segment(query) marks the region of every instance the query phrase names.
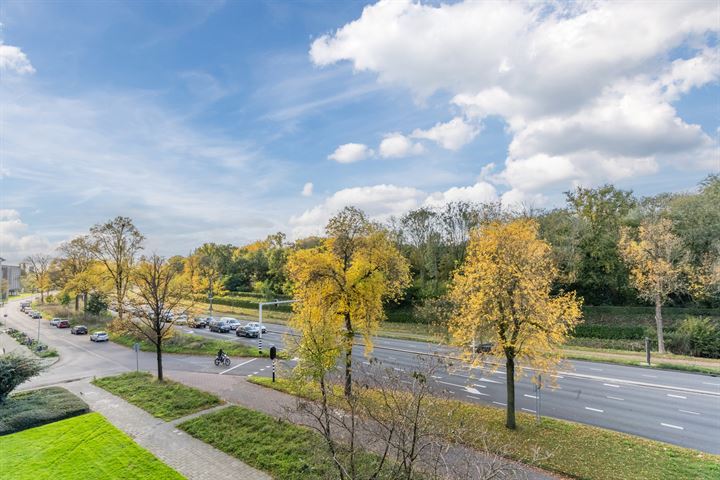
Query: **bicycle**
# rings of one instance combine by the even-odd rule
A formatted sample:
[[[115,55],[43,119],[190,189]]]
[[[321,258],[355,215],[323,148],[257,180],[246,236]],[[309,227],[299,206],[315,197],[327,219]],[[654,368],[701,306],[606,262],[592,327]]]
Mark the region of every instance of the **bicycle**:
[[[220,366],[222,364],[226,366],[230,366],[231,362],[229,357],[227,355],[223,355],[223,357],[221,358],[216,357],[214,361],[216,366]]]

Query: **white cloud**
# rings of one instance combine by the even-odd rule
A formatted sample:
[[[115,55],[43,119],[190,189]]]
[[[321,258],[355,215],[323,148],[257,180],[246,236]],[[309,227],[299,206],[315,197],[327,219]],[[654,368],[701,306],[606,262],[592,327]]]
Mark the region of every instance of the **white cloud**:
[[[301,192],[301,196],[309,197],[313,195],[313,190],[314,186],[312,182],[306,182]]]
[[[497,201],[498,197],[495,187],[489,183],[481,181],[474,185],[465,187],[453,187],[443,192],[436,192],[429,195],[423,203],[427,206],[432,207],[439,207],[445,204],[453,202],[460,202],[485,203]]]
[[[720,54],[713,42],[720,30],[717,20],[720,10],[718,2],[696,1],[648,3],[643,1],[611,2],[469,2],[424,4],[407,0],[383,0],[365,8],[359,18],[312,42],[309,55],[315,64],[323,66],[348,60],[357,71],[376,72],[379,82],[404,86],[422,98],[440,91],[451,95],[454,108],[460,108],[467,121],[460,116],[428,130],[416,130],[410,137],[435,140],[447,149],[458,149],[478,135],[473,123],[491,115],[504,118],[513,137],[504,168],[495,178],[510,185],[514,198],[543,189],[586,182],[596,183],[654,173],[663,168],[717,168],[718,142],[699,127],[683,121],[671,103],[692,90],[720,79]]]
[[[13,46],[2,44],[0,41],[0,71],[11,71],[20,74],[31,74],[35,73],[35,69],[32,65],[24,52],[20,48]]]
[[[380,156],[384,158],[399,158],[423,153],[424,149],[421,144],[412,142],[409,138],[399,133],[390,133],[385,136],[379,147]]]
[[[340,146],[330,155],[329,154],[328,159],[341,163],[351,163],[363,160],[373,155],[373,151],[363,144],[353,143],[348,143]]]
[[[0,257],[5,258],[8,264],[16,264],[29,255],[37,253],[51,253],[52,248],[50,243],[45,237],[28,232],[28,225],[22,221],[20,214],[17,210],[11,209],[0,209]]]
[[[305,211],[301,215],[290,217],[290,223],[293,228],[292,234],[294,238],[301,238],[305,236],[321,234],[327,222],[333,215],[346,206],[355,206],[361,209],[373,219],[383,221],[394,215],[400,215],[407,211],[417,207],[425,196],[423,192],[417,189],[409,187],[401,187],[389,184],[382,184],[373,186],[348,188],[336,192],[318,205]]]
[[[423,130],[417,129],[412,132],[411,137],[433,140],[446,149],[451,150],[457,150],[474,139],[480,131],[479,127],[466,123],[462,117],[456,117],[445,123],[438,123],[433,127],[427,130]]]

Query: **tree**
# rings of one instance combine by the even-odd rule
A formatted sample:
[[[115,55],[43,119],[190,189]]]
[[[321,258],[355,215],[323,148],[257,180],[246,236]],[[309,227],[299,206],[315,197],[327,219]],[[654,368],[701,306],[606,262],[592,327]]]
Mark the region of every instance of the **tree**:
[[[620,256],[617,245],[620,234],[620,230],[625,218],[636,203],[631,191],[620,190],[611,185],[607,185],[594,189],[578,188],[572,192],[566,192],[567,201],[571,209],[581,223],[577,240],[579,259],[578,271],[576,275],[578,292],[590,303],[616,303],[625,301],[629,293],[627,277],[627,269]]]
[[[551,371],[560,358],[559,347],[567,338],[581,316],[581,302],[576,299],[574,292],[552,296],[551,289],[558,272],[552,260],[551,247],[547,242],[538,238],[538,224],[532,219],[518,219],[508,223],[494,222],[472,232],[465,261],[454,274],[449,297],[455,306],[455,314],[450,322],[450,332],[456,342],[464,347],[474,347],[477,338],[492,342],[493,346],[489,355],[505,356],[507,400],[506,427],[515,429],[515,380],[522,372],[522,366],[515,362],[534,367],[539,371]],[[473,351],[470,355],[477,360]]]
[[[18,386],[27,380],[37,375],[42,371],[43,367],[38,359],[22,356],[12,353],[0,356],[0,405],[4,403],[8,395]]]
[[[637,233],[637,238],[633,238],[631,231],[627,228],[623,230],[620,241],[620,250],[626,263],[630,269],[630,279],[637,290],[640,298],[654,302],[659,354],[665,352],[662,312],[662,306],[667,299],[668,295],[681,291],[684,287],[683,274],[685,270],[687,256],[683,252],[681,239],[672,232],[672,222],[667,219],[649,219],[642,222]]]
[[[194,255],[197,257],[197,267],[196,271],[201,282],[208,292],[209,308],[210,315],[212,315],[212,299],[215,293],[222,291],[222,286],[220,283],[222,276],[227,270],[232,254],[232,245],[220,245],[213,243],[205,243],[195,251]]]
[[[293,284],[293,295],[299,302],[293,305],[298,318],[297,325],[301,331],[313,328],[313,323],[321,320],[328,323],[329,327],[341,332],[343,340],[342,350],[345,357],[345,395],[351,396],[352,349],[355,333],[364,335],[367,352],[372,348],[372,338],[384,316],[383,302],[398,298],[410,281],[408,263],[390,240],[386,232],[368,221],[363,212],[353,207],[346,207],[330,220],[326,228],[327,236],[321,246],[293,252],[288,259],[288,274]],[[330,314],[330,322],[324,319]]]
[[[85,305],[85,311],[94,315],[99,315],[104,312],[108,309],[108,304],[105,298],[101,293],[97,292],[92,292],[90,295],[88,300]]]
[[[60,277],[60,282],[65,291],[69,296],[68,288],[64,288],[76,279],[77,276],[82,274],[90,268],[93,262],[93,258],[89,239],[85,236],[80,236],[62,244],[58,248],[60,256],[57,260]],[[75,311],[79,310],[79,298],[83,292],[77,290],[73,290],[75,301]]]
[[[29,255],[24,261],[29,264],[29,271],[35,287],[41,293],[41,303],[44,303],[45,293],[50,289],[50,267],[52,259],[49,255],[40,254]]]
[[[163,341],[171,336],[175,315],[185,313],[189,307],[180,306],[189,299],[191,291],[190,287],[176,267],[161,256],[154,254],[147,258],[143,257],[138,265],[133,271],[131,278],[133,286],[133,292],[128,298],[129,302],[133,307],[133,313],[136,317],[123,322],[124,327],[137,333],[144,337],[155,346],[157,363],[157,376],[159,381],[163,381],[162,356]]]
[[[97,224],[90,229],[90,251],[94,257],[104,265],[107,273],[113,282],[113,293],[119,318],[123,320],[125,308],[125,301],[130,284],[130,278],[137,254],[143,247],[144,236],[137,229],[130,218],[119,216],[103,224]]]

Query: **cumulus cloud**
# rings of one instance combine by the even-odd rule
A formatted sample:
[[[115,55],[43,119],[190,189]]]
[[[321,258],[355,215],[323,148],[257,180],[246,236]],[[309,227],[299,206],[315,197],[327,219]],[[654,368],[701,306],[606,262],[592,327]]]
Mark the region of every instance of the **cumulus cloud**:
[[[35,73],[35,69],[32,65],[24,52],[19,48],[15,46],[6,45],[0,42],[0,71],[8,71],[20,74],[31,74]]]
[[[301,238],[305,236],[322,234],[327,221],[336,213],[346,206],[355,206],[361,209],[373,220],[384,222],[395,216],[400,216],[413,209],[425,206],[433,208],[442,206],[448,203],[460,201],[482,203],[497,201],[499,197],[494,187],[486,182],[480,181],[473,185],[465,187],[455,187],[429,194],[421,190],[410,187],[402,187],[390,184],[348,188],[340,190],[328,197],[321,203],[297,216],[291,217],[290,222],[293,228],[292,234],[294,238]]]
[[[496,178],[509,185],[515,199],[546,188],[587,182],[596,183],[652,173],[664,167],[717,168],[718,142],[698,126],[685,122],[671,104],[692,90],[720,79],[720,55],[714,43],[720,30],[717,21],[720,10],[718,3],[699,0],[648,4],[643,1],[613,2],[469,2],[425,4],[408,0],[383,0],[364,8],[359,18],[312,42],[310,57],[320,67],[347,60],[358,71],[375,72],[380,82],[404,86],[422,98],[439,91],[452,95],[452,108],[459,108],[463,115],[427,130],[415,130],[410,137],[433,140],[448,149],[457,150],[474,138],[483,119],[490,116],[502,117],[512,138],[505,165]]]
[[[421,144],[412,142],[409,138],[399,133],[391,133],[386,135],[380,144],[379,149],[380,156],[384,158],[399,158],[424,153],[424,148]]]
[[[373,155],[373,151],[363,144],[355,143],[348,143],[339,146],[332,154],[328,156],[328,159],[341,163],[352,163],[363,160]]]
[[[51,245],[47,238],[29,232],[28,225],[22,221],[20,213],[16,210],[12,209],[0,209],[0,257],[5,258],[8,263],[17,263],[29,255],[36,253],[50,253]]]
[[[312,182],[307,182],[303,187],[301,194],[302,196],[309,197],[313,195],[313,190],[314,186]]]
[[[466,144],[473,140],[481,130],[476,126],[466,123],[464,119],[459,116],[445,123],[438,123],[433,127],[427,130],[416,129],[411,135],[414,138],[428,139],[436,142],[444,148],[450,150],[458,150]]]

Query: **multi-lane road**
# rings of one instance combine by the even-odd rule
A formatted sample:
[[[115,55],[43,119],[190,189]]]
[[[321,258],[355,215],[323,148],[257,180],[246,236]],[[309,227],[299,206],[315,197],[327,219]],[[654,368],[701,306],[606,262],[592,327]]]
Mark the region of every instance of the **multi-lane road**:
[[[720,378],[706,375],[570,360],[550,382],[546,380],[539,393],[526,376],[516,383],[516,406],[520,411],[535,414],[540,404],[540,415],[564,419],[637,435],[720,455]],[[136,368],[136,355],[132,350],[115,344],[97,344],[90,342],[87,336],[72,336],[67,329],[59,330],[42,321],[41,337],[60,352],[60,361],[24,387],[33,387],[90,376],[100,376]],[[436,372],[434,380],[452,396],[460,400],[504,407],[506,402],[504,371],[470,367],[454,361],[455,366]],[[455,356],[448,346],[378,337],[374,341],[374,349],[371,355],[399,373],[417,368],[419,355]],[[234,359],[230,368],[215,367],[210,357],[165,354],[164,369],[244,376],[270,376],[270,362],[266,359]],[[18,305],[10,303],[6,324],[36,335],[37,323],[19,311]],[[263,337],[265,348],[272,344],[280,347],[291,332],[282,325],[267,324],[268,332]],[[256,345],[258,341],[196,329],[192,333],[215,338],[223,338]],[[155,355],[141,351],[138,357],[140,369],[154,371]],[[354,350],[355,362],[361,365],[368,361],[360,341]]]

